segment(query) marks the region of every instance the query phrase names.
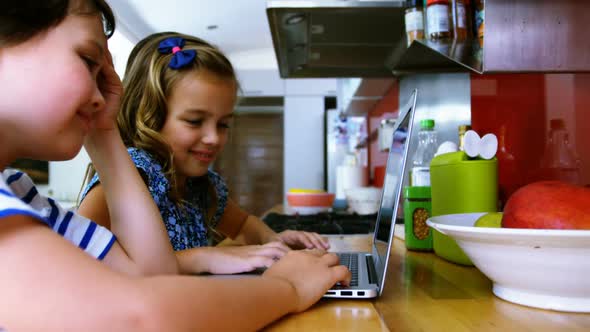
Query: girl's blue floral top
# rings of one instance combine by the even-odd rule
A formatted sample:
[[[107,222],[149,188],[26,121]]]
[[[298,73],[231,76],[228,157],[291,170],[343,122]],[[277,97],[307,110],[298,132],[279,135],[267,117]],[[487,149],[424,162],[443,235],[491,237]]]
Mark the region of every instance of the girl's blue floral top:
[[[186,203],[178,207],[169,197],[170,184],[162,172],[161,164],[147,152],[136,148],[127,148],[130,156],[146,182],[151,193],[160,211],[173,247],[176,251],[209,245],[209,235],[205,219],[207,215],[208,207],[216,201],[217,207],[209,227],[216,227],[219,222],[227,204],[228,190],[225,181],[216,173],[210,170],[206,176],[189,178],[186,187]],[[83,192],[82,199],[100,181],[97,173],[91,180]],[[211,198],[208,189],[211,184],[217,196]]]

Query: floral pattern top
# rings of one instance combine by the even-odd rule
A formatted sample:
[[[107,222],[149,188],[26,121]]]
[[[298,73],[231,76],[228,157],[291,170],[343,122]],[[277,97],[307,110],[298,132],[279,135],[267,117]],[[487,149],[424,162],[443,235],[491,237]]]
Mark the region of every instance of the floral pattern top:
[[[163,173],[160,163],[147,152],[141,149],[133,148],[128,148],[128,152],[147,185],[160,211],[173,247],[176,251],[209,245],[209,235],[206,219],[208,209],[216,200],[217,208],[209,224],[213,228],[217,226],[227,205],[228,195],[227,185],[220,175],[210,170],[206,176],[189,178],[186,185],[187,193],[185,199],[186,203],[181,206],[176,205],[169,197],[170,184]],[[83,192],[82,199],[100,181],[97,173],[91,180]],[[213,187],[216,197],[211,197],[209,186]]]

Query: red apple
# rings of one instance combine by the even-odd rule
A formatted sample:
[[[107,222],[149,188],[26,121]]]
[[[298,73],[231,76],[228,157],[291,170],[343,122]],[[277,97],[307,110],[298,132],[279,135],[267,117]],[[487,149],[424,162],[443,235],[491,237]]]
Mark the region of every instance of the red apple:
[[[539,181],[524,186],[511,195],[505,207],[502,222],[502,227],[509,228],[561,229],[590,229],[590,189],[558,181]]]

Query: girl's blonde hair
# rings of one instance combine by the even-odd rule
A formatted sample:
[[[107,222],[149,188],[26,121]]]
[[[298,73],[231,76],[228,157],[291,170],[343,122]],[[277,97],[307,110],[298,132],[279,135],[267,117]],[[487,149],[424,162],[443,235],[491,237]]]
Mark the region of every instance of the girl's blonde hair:
[[[170,184],[170,198],[178,204],[182,201],[176,185],[172,150],[160,132],[164,125],[167,115],[167,100],[177,83],[186,75],[195,71],[205,71],[220,78],[234,83],[237,90],[238,84],[235,72],[230,62],[220,50],[203,40],[193,36],[172,32],[161,32],[149,36],[140,41],[134,48],[129,57],[123,82],[125,92],[122,99],[121,110],[118,115],[117,121],[123,140],[128,147],[135,147],[147,151],[162,165],[162,169]],[[173,69],[168,67],[173,54],[161,54],[158,50],[159,43],[163,40],[172,37],[181,37],[186,41],[183,50],[194,50],[198,53],[193,63],[180,69]]]

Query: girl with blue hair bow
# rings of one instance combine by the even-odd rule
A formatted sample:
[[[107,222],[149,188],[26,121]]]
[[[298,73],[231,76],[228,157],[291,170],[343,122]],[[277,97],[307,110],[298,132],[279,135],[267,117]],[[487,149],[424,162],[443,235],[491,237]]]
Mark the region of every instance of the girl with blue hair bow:
[[[129,152],[159,208],[182,272],[191,274],[206,273],[220,274],[246,272],[271,265],[293,248],[329,249],[329,241],[315,233],[288,230],[277,234],[258,218],[244,211],[228,197],[228,189],[223,178],[209,168],[228,140],[229,127],[237,99],[238,83],[232,64],[217,48],[198,38],[173,32],[152,34],[137,44],[129,58],[123,83],[125,90],[118,124]],[[110,223],[107,205],[98,176],[94,176],[86,188],[85,194],[79,212],[107,227]],[[209,239],[213,233],[233,238],[245,246],[210,247]]]

